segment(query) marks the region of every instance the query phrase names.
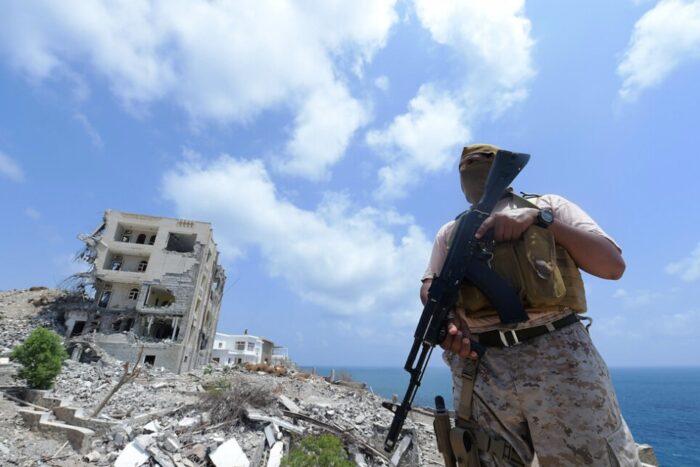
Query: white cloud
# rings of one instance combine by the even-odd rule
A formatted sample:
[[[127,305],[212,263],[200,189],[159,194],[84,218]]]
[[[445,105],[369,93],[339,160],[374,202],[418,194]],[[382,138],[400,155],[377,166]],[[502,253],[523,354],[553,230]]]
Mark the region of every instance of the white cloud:
[[[688,257],[677,262],[673,262],[666,266],[665,271],[669,274],[678,276],[683,280],[687,282],[693,282],[700,279],[700,242],[695,249],[691,253]]]
[[[314,91],[302,105],[296,119],[293,137],[287,144],[288,158],[281,163],[280,171],[300,175],[313,180],[329,178],[328,169],[342,157],[351,137],[357,128],[368,121],[369,113],[350,95],[345,87],[333,83],[332,86]]]
[[[380,186],[376,194],[381,198],[402,197],[424,172],[440,172],[456,166],[458,147],[469,142],[475,121],[486,116],[495,116],[527,96],[527,85],[534,75],[531,53],[534,42],[530,36],[530,22],[524,15],[524,0],[511,0],[495,2],[472,0],[415,0],[415,11],[422,25],[428,30],[435,41],[445,46],[457,56],[460,80],[454,84],[428,83],[422,86],[409,104],[407,112],[398,116],[384,130],[369,132],[367,142],[382,154],[387,164],[379,170]]]
[[[1,152],[0,153],[0,175],[4,176],[10,179],[17,182],[22,182],[24,179],[24,174],[21,168],[18,163],[9,156]]]
[[[662,0],[637,21],[626,52],[617,70],[618,75],[624,80],[619,95],[625,100],[634,101],[643,90],[659,84],[678,67],[685,62],[700,58],[700,1]]]
[[[300,297],[322,307],[335,314],[359,316],[374,313],[383,318],[413,310],[414,321],[419,310],[417,296],[418,282],[431,248],[431,243],[412,219],[397,214],[389,215],[374,208],[353,206],[348,197],[341,194],[328,194],[314,211],[302,209],[280,196],[262,163],[223,156],[211,163],[184,162],[164,176],[162,187],[164,196],[174,202],[179,216],[205,218],[212,221],[218,242],[229,261],[253,247],[260,252],[270,276],[279,277]]]
[[[528,94],[526,86],[534,75],[531,54],[534,42],[530,35],[531,23],[524,15],[525,0],[504,0],[496,2],[485,0],[415,0],[416,12],[423,26],[429,30],[434,40],[451,48],[463,59],[467,87],[461,90],[470,101],[489,107],[496,113],[505,109]]]
[[[6,5],[0,18],[0,52],[14,67],[34,80],[70,76],[87,68],[106,78],[111,89],[127,108],[139,109],[155,101],[170,99],[186,110],[194,120],[246,123],[264,111],[281,107],[300,112],[289,146],[290,154],[289,171],[314,178],[322,176],[326,167],[340,157],[351,134],[367,117],[366,110],[350,94],[341,78],[346,71],[361,75],[362,67],[385,42],[391,27],[397,20],[393,0],[359,0],[351,2],[318,2],[311,6],[303,2],[266,0],[250,3],[231,0],[156,0],[137,2],[126,0],[85,2],[45,0],[33,2],[16,2]],[[339,103],[348,121],[327,137],[328,148],[310,144],[308,135],[312,125],[321,124],[315,132],[328,131],[328,124],[317,114],[327,103]],[[331,155],[318,160],[321,152]]]
[[[387,91],[389,89],[390,85],[390,81],[388,77],[384,75],[377,77],[374,81],[375,86],[379,89],[383,91]]]
[[[455,159],[453,152],[456,146],[462,144],[470,138],[470,132],[463,122],[465,118],[461,108],[448,95],[437,92],[430,86],[426,85],[419,90],[418,94],[409,104],[409,112],[396,117],[389,127],[382,131],[372,131],[367,134],[366,140],[369,145],[376,149],[388,164],[379,170],[380,186],[376,194],[381,198],[396,198],[406,195],[405,191],[419,180],[427,172],[436,172],[450,166]]]

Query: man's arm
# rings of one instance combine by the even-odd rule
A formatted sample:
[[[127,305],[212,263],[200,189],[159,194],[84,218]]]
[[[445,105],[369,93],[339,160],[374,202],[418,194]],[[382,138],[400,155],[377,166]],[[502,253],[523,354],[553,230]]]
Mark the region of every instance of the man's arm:
[[[560,221],[555,217],[554,222],[549,228],[558,244],[562,245],[569,253],[579,267],[590,274],[606,279],[619,279],[625,271],[625,264],[620,251],[611,241],[601,235],[583,230]],[[536,221],[539,209],[531,208],[519,208],[510,210],[493,213],[486,219],[476,233],[476,238],[481,238],[489,229],[493,229],[495,241],[503,241],[514,240],[520,237],[524,231]]]
[[[565,248],[579,267],[588,273],[604,279],[616,280],[621,278],[625,270],[626,266],[619,249],[607,238],[592,232],[588,232],[555,220],[549,228],[553,234],[556,242]]]

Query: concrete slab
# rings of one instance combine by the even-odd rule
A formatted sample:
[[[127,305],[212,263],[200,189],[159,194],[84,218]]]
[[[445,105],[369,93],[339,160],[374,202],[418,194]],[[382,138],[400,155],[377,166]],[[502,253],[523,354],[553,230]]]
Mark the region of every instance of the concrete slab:
[[[249,467],[250,463],[247,457],[238,443],[235,438],[230,438],[209,455],[211,462],[217,467]]]

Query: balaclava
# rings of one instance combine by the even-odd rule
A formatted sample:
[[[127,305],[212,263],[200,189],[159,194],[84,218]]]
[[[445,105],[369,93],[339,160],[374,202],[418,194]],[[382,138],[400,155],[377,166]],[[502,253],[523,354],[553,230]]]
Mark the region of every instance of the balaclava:
[[[464,147],[462,152],[459,167],[461,186],[462,190],[468,201],[472,204],[478,202],[483,194],[486,179],[493,163],[493,156],[495,156],[498,150],[496,146],[485,144],[477,144]],[[490,154],[492,157],[484,160],[475,161],[468,165],[463,162],[468,155],[477,153]]]

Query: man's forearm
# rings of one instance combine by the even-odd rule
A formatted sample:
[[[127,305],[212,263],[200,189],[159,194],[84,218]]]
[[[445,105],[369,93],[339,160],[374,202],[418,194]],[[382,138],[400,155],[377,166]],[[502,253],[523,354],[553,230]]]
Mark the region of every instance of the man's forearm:
[[[625,263],[618,248],[606,238],[600,235],[582,230],[556,220],[549,228],[555,237],[556,242],[566,249],[579,267],[590,274],[606,279],[618,279],[623,275],[625,268]]]

